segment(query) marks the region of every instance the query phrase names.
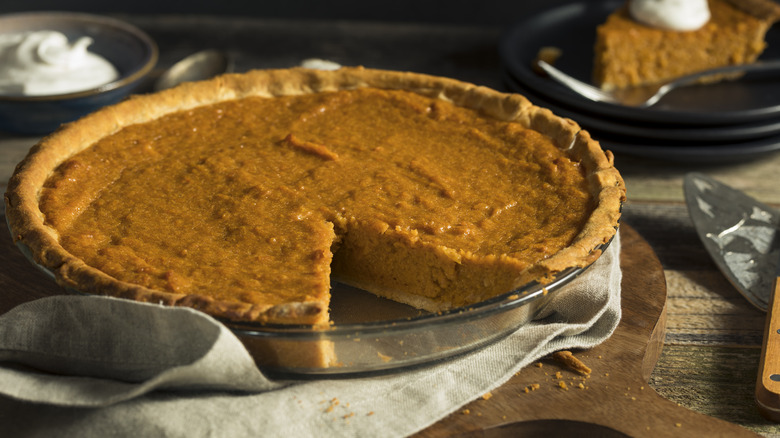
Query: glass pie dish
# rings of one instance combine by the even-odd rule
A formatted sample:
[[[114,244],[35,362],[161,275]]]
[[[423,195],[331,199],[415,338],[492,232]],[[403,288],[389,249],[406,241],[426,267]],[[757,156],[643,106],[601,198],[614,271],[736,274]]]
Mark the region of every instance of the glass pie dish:
[[[560,289],[583,272],[585,268],[571,268],[559,274],[551,283],[543,285],[535,283],[470,306],[433,314],[375,296],[367,292],[339,283],[332,283],[331,326],[323,330],[315,330],[310,327],[250,324],[252,323],[225,323],[245,345],[261,369],[273,373],[300,375],[351,375],[384,372],[429,364],[468,353],[487,346],[507,336],[534,318]],[[301,351],[332,355],[336,364],[326,367],[308,366],[307,358],[299,356]]]
[[[222,321],[245,346],[261,370],[270,375],[297,377],[338,376],[351,376],[390,372],[430,364],[462,355],[487,346],[507,336],[533,319],[558,291],[585,271],[588,267],[565,269],[547,284],[533,283],[473,305],[433,314],[382,298],[361,290],[336,282],[332,283],[331,325],[323,330],[310,327]],[[17,242],[17,246],[28,260],[53,279],[53,273],[33,260],[31,251],[23,243]],[[327,366],[320,365],[324,357],[331,363]],[[68,293],[83,294],[82,292],[66,288]],[[608,243],[598,249],[605,250]]]

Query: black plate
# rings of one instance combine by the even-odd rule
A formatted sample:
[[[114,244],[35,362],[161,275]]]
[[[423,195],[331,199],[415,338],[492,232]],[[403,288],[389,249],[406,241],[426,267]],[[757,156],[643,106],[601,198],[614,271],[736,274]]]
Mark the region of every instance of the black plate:
[[[647,123],[626,121],[603,117],[586,112],[581,112],[566,106],[555,103],[541,96],[528,88],[522,86],[509,74],[505,74],[505,85],[511,90],[527,96],[536,105],[548,108],[558,115],[576,120],[581,126],[590,131],[597,131],[619,136],[635,138],[640,141],[649,141],[662,142],[667,141],[692,145],[699,144],[707,145],[749,141],[780,134],[780,117],[762,121],[733,125],[698,126],[678,125],[660,125]]]
[[[753,161],[780,151],[780,136],[776,136],[738,144],[706,146],[693,146],[669,144],[663,145],[634,143],[619,139],[614,139],[607,136],[594,136],[604,148],[618,154],[623,154],[666,161],[670,161],[682,163],[711,164],[718,164]]]
[[[672,139],[660,140],[641,134],[651,132],[654,128],[620,125],[622,129],[612,130],[617,123],[590,116],[557,105],[537,95],[532,91],[519,85],[516,80],[509,75],[505,75],[507,88],[526,96],[534,104],[549,109],[559,116],[571,118],[590,133],[603,147],[616,153],[676,162],[717,164],[750,161],[780,151],[780,134],[768,135],[737,141],[725,141],[711,134],[721,131],[727,132],[729,127],[724,128],[715,126],[698,128],[703,137],[709,137],[712,141],[686,141],[682,139]],[[693,133],[696,129],[690,127],[689,132]]]
[[[599,1],[576,1],[538,10],[513,26],[503,36],[499,47],[501,59],[507,71],[525,87],[544,97],[581,112],[627,121],[673,125],[714,125],[754,123],[780,116],[780,80],[767,75],[746,75],[740,80],[702,86],[693,86],[673,91],[651,108],[641,109],[591,101],[580,96],[548,78],[540,76],[531,69],[531,63],[542,46],[553,46],[561,49],[563,54],[556,64],[563,71],[585,82],[590,82],[593,63],[593,51],[596,27],[603,22],[610,13],[623,4],[624,0],[603,0]],[[767,34],[768,47],[762,58],[780,58],[780,29],[774,27]]]

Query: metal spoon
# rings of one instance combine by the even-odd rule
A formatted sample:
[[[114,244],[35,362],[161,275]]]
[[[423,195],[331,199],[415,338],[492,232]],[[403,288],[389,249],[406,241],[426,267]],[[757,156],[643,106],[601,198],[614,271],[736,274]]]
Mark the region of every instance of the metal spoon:
[[[179,61],[161,75],[154,84],[154,90],[157,91],[173,87],[183,82],[194,81],[206,79],[232,70],[231,62],[227,54],[217,50],[204,50],[192,54]]]
[[[728,74],[776,70],[780,69],[780,60],[764,61],[747,64],[722,67],[699,72],[681,77],[665,83],[605,91],[576,79],[562,72],[545,61],[538,60],[537,65],[551,77],[583,97],[594,101],[639,108],[647,108],[658,102],[660,98],[674,89],[693,84],[703,77],[718,74]]]

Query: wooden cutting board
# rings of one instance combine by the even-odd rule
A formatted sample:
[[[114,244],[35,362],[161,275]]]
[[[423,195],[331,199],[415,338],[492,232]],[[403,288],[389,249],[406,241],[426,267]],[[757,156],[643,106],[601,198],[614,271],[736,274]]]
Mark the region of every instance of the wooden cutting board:
[[[588,351],[574,351],[575,355],[593,370],[588,379],[554,361],[546,359],[524,369],[503,386],[420,433],[419,437],[464,436],[506,437],[543,436],[665,437],[703,436],[754,437],[759,436],[736,425],[690,411],[663,398],[646,384],[661,352],[665,327],[666,286],[662,266],[647,242],[633,229],[625,225],[621,228],[622,306],[622,320],[614,335],[602,344]],[[7,231],[0,233],[0,315],[24,302],[64,292],[26,259],[13,244]]]
[[[666,283],[662,267],[649,244],[631,227],[623,225],[621,229],[622,319],[614,334],[602,344],[588,351],[573,351],[574,355],[592,370],[587,378],[554,360],[545,359],[522,370],[503,386],[420,433],[420,437],[464,436],[471,437],[593,436],[604,437],[759,437],[755,433],[736,425],[686,409],[661,397],[647,383],[661,352],[665,329]]]

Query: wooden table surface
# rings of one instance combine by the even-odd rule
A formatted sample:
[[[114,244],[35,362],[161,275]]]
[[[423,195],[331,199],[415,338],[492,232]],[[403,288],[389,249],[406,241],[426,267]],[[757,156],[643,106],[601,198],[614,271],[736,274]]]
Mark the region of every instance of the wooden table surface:
[[[744,191],[771,206],[780,207],[780,153],[750,162],[711,164],[676,163],[624,155],[616,155],[617,166],[626,180],[629,200],[625,206],[623,221],[648,242],[663,266],[667,287],[667,313],[665,342],[657,364],[648,381],[648,386],[670,401],[697,412],[736,424],[767,437],[780,437],[780,426],[762,418],[755,407],[753,396],[765,315],[748,304],[718,271],[699,241],[685,207],[681,181],[687,172],[695,171],[704,173]],[[236,69],[295,66],[303,58],[316,57],[330,59],[346,64],[361,64],[370,67],[410,70],[450,76],[499,89],[504,89],[496,47],[502,30],[493,28],[332,22],[291,22],[195,17],[121,16],[147,30],[161,47],[161,67],[197,49],[218,48],[230,51],[235,57]],[[5,184],[15,165],[36,141],[36,137],[0,133],[0,189],[5,190]],[[0,251],[15,251],[13,247],[2,247]]]

